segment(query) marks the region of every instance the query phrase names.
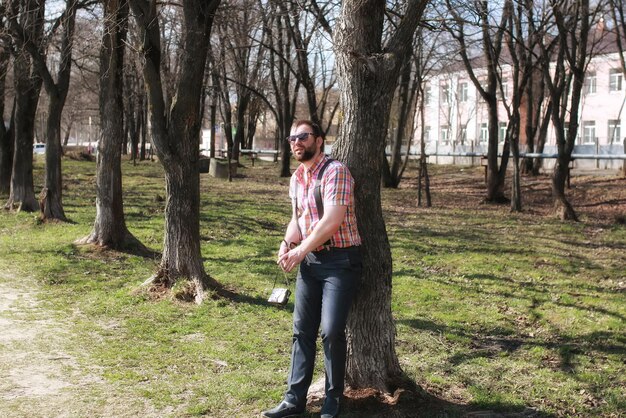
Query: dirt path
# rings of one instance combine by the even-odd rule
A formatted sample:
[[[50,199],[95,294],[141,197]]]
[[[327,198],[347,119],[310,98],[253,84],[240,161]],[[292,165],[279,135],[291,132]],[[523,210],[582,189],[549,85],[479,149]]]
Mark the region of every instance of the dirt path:
[[[134,398],[129,393],[114,387],[98,376],[97,370],[87,370],[79,364],[76,357],[81,351],[81,347],[70,347],[71,318],[60,318],[58,314],[49,310],[38,300],[36,283],[33,279],[18,277],[6,272],[0,272],[0,415],[4,418],[21,417],[134,417],[167,416],[167,411],[157,412],[143,400]]]

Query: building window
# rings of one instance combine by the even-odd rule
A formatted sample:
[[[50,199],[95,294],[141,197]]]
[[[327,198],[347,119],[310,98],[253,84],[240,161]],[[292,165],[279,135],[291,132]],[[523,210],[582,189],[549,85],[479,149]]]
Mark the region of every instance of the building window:
[[[479,139],[480,143],[487,143],[488,141],[488,124],[486,123],[481,123],[480,128],[480,132]]]
[[[610,70],[609,81],[609,91],[613,92],[614,91],[621,91],[622,89],[623,75],[620,69],[612,69]]]
[[[504,80],[503,80],[501,84],[501,90],[500,94],[502,99],[504,100],[508,99],[508,81]]]
[[[499,122],[499,141],[500,143],[504,143],[506,136],[507,126],[507,122]]]
[[[621,127],[620,120],[609,120],[608,123],[608,143],[612,144],[613,143],[619,143],[621,140]]]
[[[449,86],[447,85],[442,85],[440,88],[440,97],[441,103],[446,104],[447,104],[450,102],[449,91]]]
[[[458,97],[459,102],[466,102],[468,98],[468,86],[467,82],[460,82],[458,88]]]
[[[424,142],[428,142],[430,139],[430,133],[431,129],[430,126],[425,126],[424,129]]]
[[[596,75],[595,71],[587,74],[585,78],[584,85],[584,90],[585,94],[595,94],[596,92],[596,88],[597,82]]]
[[[591,144],[595,143],[596,133],[596,128],[595,121],[583,121],[583,144]]]
[[[428,106],[431,104],[432,96],[431,86],[427,84],[424,90],[424,103],[427,107]]]
[[[446,146],[449,142],[449,127],[446,125],[445,125],[441,127],[441,131],[440,140],[442,144],[446,144]]]

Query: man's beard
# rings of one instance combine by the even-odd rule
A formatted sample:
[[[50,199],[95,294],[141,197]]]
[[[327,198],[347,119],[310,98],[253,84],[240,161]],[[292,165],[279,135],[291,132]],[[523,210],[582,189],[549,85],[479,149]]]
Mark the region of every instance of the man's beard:
[[[294,155],[297,161],[302,162],[310,161],[315,155],[316,149],[315,143],[309,147],[305,147],[303,153],[300,155],[294,153]]]

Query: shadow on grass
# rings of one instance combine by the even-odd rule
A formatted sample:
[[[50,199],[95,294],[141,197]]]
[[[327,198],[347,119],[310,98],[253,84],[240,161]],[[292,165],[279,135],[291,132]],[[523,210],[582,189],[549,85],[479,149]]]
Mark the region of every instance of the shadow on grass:
[[[530,308],[535,309],[544,303],[548,302],[546,290],[549,289],[558,294],[570,294],[561,291],[560,287],[544,281],[530,282],[522,282],[506,277],[474,273],[463,276],[473,285],[466,285],[460,282],[446,279],[445,275],[437,278],[430,276],[428,280],[448,285],[464,286],[464,292],[471,292],[482,295],[489,295],[507,298],[514,297],[517,299],[525,299],[532,302]],[[566,302],[549,298],[549,302],[557,306],[568,308],[572,308],[605,315],[613,317],[622,321],[626,321],[626,317],[620,313],[598,306],[593,306],[581,303]],[[477,285],[479,281],[503,282],[510,283],[523,287],[525,292],[533,293],[528,295],[524,295],[519,293],[514,294],[506,291],[490,291]],[[586,284],[584,286],[587,290],[599,293],[607,293],[609,289]]]
[[[554,417],[555,415],[544,412],[518,404],[514,404],[496,400],[492,401],[465,404],[445,400],[410,382],[406,382],[403,388],[397,390],[394,394],[381,396],[380,394],[370,390],[354,391],[348,390],[341,416],[347,418],[420,418],[431,417],[435,418],[470,417],[495,418],[512,417]],[[318,412],[322,402],[308,405],[312,411],[308,417],[319,417]]]
[[[439,335],[446,334],[472,341],[466,352],[454,354],[449,358],[449,362],[455,366],[476,358],[492,358],[504,352],[512,353],[523,347],[541,347],[555,350],[559,353],[560,359],[557,366],[564,372],[576,374],[575,364],[572,360],[575,355],[586,353],[590,355],[589,351],[593,351],[622,356],[626,356],[626,337],[618,332],[594,332],[576,337],[564,336],[559,336],[546,340],[530,337],[512,335],[510,330],[496,328],[489,330],[483,330],[479,333],[461,327],[449,326],[425,320],[413,319],[396,321],[399,323],[420,330],[432,332]],[[612,343],[606,341],[616,341]]]

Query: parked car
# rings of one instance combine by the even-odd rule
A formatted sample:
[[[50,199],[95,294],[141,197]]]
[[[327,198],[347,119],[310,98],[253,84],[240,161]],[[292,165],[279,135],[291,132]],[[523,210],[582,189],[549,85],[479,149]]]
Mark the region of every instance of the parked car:
[[[33,144],[33,153],[36,154],[45,154],[46,150],[46,144],[44,143],[37,143]]]

